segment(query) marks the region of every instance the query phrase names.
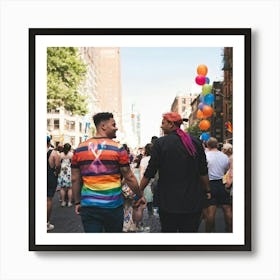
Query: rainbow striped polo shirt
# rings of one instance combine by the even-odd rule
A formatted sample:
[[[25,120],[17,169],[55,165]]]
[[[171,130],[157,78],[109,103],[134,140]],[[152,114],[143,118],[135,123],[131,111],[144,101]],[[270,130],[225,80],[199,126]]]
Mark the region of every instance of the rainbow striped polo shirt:
[[[122,145],[108,138],[91,138],[86,141],[81,143],[75,151],[72,159],[71,168],[79,168],[82,176],[81,202],[81,206],[92,206],[106,208],[115,208],[121,206],[123,202],[121,183],[121,178],[120,167],[129,166],[129,158],[126,151]]]

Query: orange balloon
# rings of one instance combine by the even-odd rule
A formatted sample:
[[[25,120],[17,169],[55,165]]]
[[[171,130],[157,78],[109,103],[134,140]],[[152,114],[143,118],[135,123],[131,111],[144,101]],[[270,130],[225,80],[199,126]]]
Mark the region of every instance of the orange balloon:
[[[204,116],[207,118],[212,116],[213,112],[214,111],[212,107],[207,105],[204,105],[203,110],[204,111],[202,111]]]
[[[196,117],[197,115],[197,118],[202,119],[200,118],[204,118],[204,115],[202,111],[198,109],[197,113]]]
[[[201,122],[200,120],[199,127],[200,129],[204,131],[208,130],[210,127],[210,122],[207,120],[202,120]]]
[[[206,76],[208,72],[208,69],[206,65],[202,64],[198,66],[197,69],[197,74],[199,75]]]

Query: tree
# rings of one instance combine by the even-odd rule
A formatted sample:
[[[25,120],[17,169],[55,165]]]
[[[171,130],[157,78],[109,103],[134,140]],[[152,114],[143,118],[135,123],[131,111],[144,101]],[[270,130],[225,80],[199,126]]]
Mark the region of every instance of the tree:
[[[85,77],[86,73],[86,66],[79,56],[77,48],[71,47],[49,47],[47,50],[47,109],[54,109],[62,107],[74,114],[83,115],[87,114],[87,106],[86,101],[87,97],[79,94],[78,89],[81,82]]]
[[[191,136],[199,138],[202,133],[202,132],[199,127],[197,122],[196,124],[187,128],[186,130]]]

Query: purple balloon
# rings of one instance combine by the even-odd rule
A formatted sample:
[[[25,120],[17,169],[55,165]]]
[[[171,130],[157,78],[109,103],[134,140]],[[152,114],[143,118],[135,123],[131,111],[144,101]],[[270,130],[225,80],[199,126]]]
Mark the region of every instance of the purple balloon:
[[[203,110],[204,105],[202,101],[201,103],[199,103],[198,107],[202,112]]]
[[[204,95],[202,94],[200,94],[199,99],[201,103],[204,103]]]

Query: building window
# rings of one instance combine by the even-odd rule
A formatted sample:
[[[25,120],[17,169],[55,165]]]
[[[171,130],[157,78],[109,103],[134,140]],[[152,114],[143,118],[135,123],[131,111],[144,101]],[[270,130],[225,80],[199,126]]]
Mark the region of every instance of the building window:
[[[70,121],[70,130],[75,130],[75,122],[74,121]]]
[[[75,137],[70,137],[70,142],[71,146],[74,146],[75,144]]]
[[[58,108],[56,109],[49,109],[48,108],[47,113],[59,113],[60,111],[60,109]]]
[[[54,119],[54,129],[59,129],[59,119]]]
[[[65,127],[64,125],[65,129],[66,130],[75,130],[75,122],[73,121],[65,120]]]

